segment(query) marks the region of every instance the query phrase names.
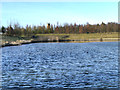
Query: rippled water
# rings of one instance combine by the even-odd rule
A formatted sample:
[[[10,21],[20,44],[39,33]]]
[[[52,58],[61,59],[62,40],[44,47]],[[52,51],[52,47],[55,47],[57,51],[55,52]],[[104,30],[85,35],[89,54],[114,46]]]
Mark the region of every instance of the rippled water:
[[[16,46],[6,47],[2,48],[2,75],[3,79],[2,86],[5,88],[19,87],[22,88],[30,87],[43,88],[57,87],[78,88],[91,87],[95,88],[98,87],[102,88],[107,87],[117,87],[118,85],[118,43],[116,42],[96,42],[92,43],[37,43],[24,45],[20,46]]]

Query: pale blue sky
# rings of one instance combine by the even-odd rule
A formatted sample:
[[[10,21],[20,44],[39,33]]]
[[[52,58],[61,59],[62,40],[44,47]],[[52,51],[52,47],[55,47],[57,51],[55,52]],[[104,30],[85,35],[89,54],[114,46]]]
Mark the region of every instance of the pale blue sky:
[[[2,24],[0,25],[8,26],[10,23],[10,21],[12,25],[13,24],[17,22],[22,26],[31,25],[45,25],[49,22],[52,24],[57,24],[55,23],[60,22],[58,23],[62,25],[65,23],[69,23],[67,24],[73,23],[82,24],[86,24],[86,22],[89,22],[91,24],[95,24],[103,22],[107,23],[108,22],[118,22],[118,3],[116,2],[73,2],[75,3],[71,2],[2,2],[2,13],[1,11],[2,18],[1,16]]]

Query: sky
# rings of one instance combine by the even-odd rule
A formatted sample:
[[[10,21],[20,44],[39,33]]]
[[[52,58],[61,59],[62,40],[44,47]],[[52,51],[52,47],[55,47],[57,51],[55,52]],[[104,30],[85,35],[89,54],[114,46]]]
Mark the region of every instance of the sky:
[[[47,23],[55,24],[56,25],[58,21],[59,26],[60,25],[64,25],[65,23],[72,24],[76,23],[77,24],[86,24],[87,22],[91,24],[100,24],[103,22],[107,23],[110,22],[118,22],[118,2],[2,2],[1,5],[1,25],[5,26],[5,27],[11,24],[19,23],[20,25],[24,27],[25,26],[28,24],[29,25],[47,25]]]

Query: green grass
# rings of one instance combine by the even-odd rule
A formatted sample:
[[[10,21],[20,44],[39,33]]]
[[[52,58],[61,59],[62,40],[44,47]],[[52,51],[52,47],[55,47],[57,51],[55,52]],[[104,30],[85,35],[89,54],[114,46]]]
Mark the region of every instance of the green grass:
[[[118,33],[116,32],[113,33],[96,33],[82,34],[37,34],[37,36],[47,36],[45,37],[52,36],[58,36],[58,37],[67,35],[68,36],[70,37],[66,38],[67,39],[73,40],[84,39],[93,39],[106,38],[118,38]]]
[[[35,40],[44,39],[42,40],[47,39],[56,39],[57,36],[59,39],[65,39],[66,40],[67,39],[72,40],[76,40],[83,39],[84,40],[93,39],[108,38],[118,38],[118,33],[116,32],[112,32],[114,33],[96,33],[82,34],[38,34],[34,35],[40,37]],[[18,40],[28,40],[33,38],[23,36],[25,37],[23,39],[22,37],[8,36],[2,35],[2,40],[3,42],[6,41],[10,42]],[[69,36],[65,38],[64,37],[64,36]]]
[[[118,38],[118,33],[92,33],[88,34],[75,34],[69,35],[71,36],[67,39],[75,39],[73,40],[82,39],[93,39],[106,38]]]
[[[10,36],[1,35],[3,36],[0,35],[0,38],[2,38],[2,42],[8,41],[9,42],[20,40],[30,40],[25,38],[20,37]]]

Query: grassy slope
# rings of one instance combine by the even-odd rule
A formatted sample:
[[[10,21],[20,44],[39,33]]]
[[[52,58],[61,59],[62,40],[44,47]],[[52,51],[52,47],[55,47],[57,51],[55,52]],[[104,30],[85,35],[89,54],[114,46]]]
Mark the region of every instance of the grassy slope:
[[[93,34],[82,34],[78,35],[80,34],[74,35],[70,35],[70,38],[68,39],[93,39],[106,38],[118,38],[118,34],[116,33],[111,33],[113,34],[109,33],[110,34],[106,33],[108,34],[104,33],[100,34],[101,33],[97,33]]]
[[[54,37],[59,37],[60,40],[63,36],[70,36],[66,38],[62,38],[65,39],[75,40],[84,39],[86,40],[91,39],[100,39],[101,37],[104,38],[118,38],[118,33],[116,32],[113,33],[96,33],[82,34],[39,34],[35,35],[41,37],[39,38],[45,37],[49,38],[53,37],[56,38]],[[23,40],[23,38],[19,37],[18,37],[4,36],[3,34],[2,39],[3,43],[5,41],[10,41],[8,42],[19,40]],[[30,39],[32,38],[27,38]]]
[[[30,40],[28,39],[24,39],[20,37],[11,36],[7,36],[3,35],[1,36],[0,34],[0,40],[2,37],[2,43],[5,43],[7,40],[7,42],[11,42],[19,40]]]
[[[52,36],[61,36],[68,35],[69,37],[65,39],[75,40],[84,39],[98,39],[102,37],[103,38],[118,38],[118,33],[116,32],[113,33],[96,33],[82,34],[37,34],[37,36],[47,36],[45,37]]]

